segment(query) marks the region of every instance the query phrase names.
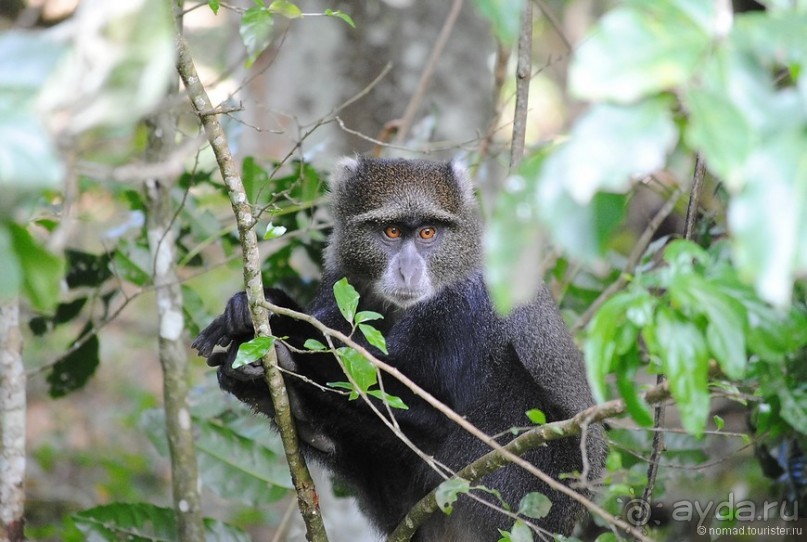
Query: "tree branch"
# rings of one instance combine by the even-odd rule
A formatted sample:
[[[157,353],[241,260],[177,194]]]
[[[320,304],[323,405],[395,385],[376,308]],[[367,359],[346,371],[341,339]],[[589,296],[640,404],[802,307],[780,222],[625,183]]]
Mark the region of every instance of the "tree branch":
[[[256,235],[254,231],[255,220],[239,173],[229,148],[226,137],[216,115],[208,114],[214,109],[197,73],[185,39],[178,32],[177,37],[178,60],[177,68],[195,111],[199,117],[212,148],[228,191],[240,236],[243,251],[245,288],[256,336],[271,336],[268,320],[268,315],[262,303],[264,297]],[[307,529],[306,536],[309,541],[326,541],[327,537],[319,508],[315,486],[300,450],[287,394],[274,349],[270,349],[262,361],[276,414],[275,421],[279,429],[292,479],[298,498],[298,504]]]
[[[23,340],[19,324],[19,302],[17,298],[0,302],[0,541],[19,542],[25,540],[24,534],[25,476],[26,454],[25,450],[26,430],[26,377],[22,359]]]
[[[175,212],[171,190],[180,172],[167,172],[146,179],[144,184],[147,202],[147,238],[153,263],[152,274],[156,297],[157,314],[159,325],[159,357],[163,374],[163,398],[168,446],[171,465],[172,493],[180,540],[184,542],[202,542],[205,538],[198,471],[188,398],[188,358],[183,335],[184,326],[183,301],[176,265]],[[148,141],[145,156],[148,163],[158,164],[165,163],[176,150],[177,116],[173,110],[166,109],[147,119]],[[174,81],[167,93],[169,98],[176,95],[179,83]],[[181,18],[176,23],[181,26]]]
[[[599,422],[625,413],[626,409],[624,401],[620,399],[593,406],[579,413],[570,419],[550,423],[530,430],[509,442],[504,449],[511,453],[519,456],[550,441],[579,435],[584,427],[592,423]],[[387,542],[403,542],[409,540],[419,526],[428,517],[439,510],[435,497],[436,488],[417,503],[388,539]],[[459,471],[456,476],[472,483],[508,464],[510,459],[497,449],[483,456]],[[647,391],[644,395],[646,401],[650,404],[661,403],[670,397],[669,388],[666,382]],[[648,540],[633,528],[629,526],[626,532],[631,533],[640,540]],[[620,520],[612,523],[624,529],[623,522]]]
[[[440,57],[450,36],[462,6],[464,0],[453,0],[451,8],[438,37],[431,54],[422,73],[416,89],[403,115],[398,123],[398,127],[395,142],[402,145],[406,138],[412,125]]]
[[[510,172],[515,171],[522,160],[524,152],[530,83],[531,77],[532,31],[533,24],[532,5],[531,1],[525,1],[522,15],[518,46],[518,55],[516,75],[516,83],[517,87],[510,160]]]

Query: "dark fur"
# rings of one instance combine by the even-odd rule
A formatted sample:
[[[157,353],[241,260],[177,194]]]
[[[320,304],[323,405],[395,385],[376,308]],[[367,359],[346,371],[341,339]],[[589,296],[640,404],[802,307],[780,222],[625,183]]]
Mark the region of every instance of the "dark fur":
[[[524,412],[535,407],[544,411],[549,421],[568,418],[593,404],[582,360],[549,294],[543,289],[532,303],[502,318],[492,308],[480,271],[481,226],[467,178],[453,165],[418,161],[361,159],[340,164],[331,183],[335,226],[328,251],[323,286],[308,312],[330,327],[350,331],[333,299],[332,284],[345,275],[362,293],[360,309],[385,313],[385,320],[374,322],[387,338],[389,356],[378,355],[489,435],[529,424]],[[411,507],[443,480],[384,426],[361,400],[349,401],[342,395],[328,393],[292,377],[286,377],[306,456],[319,460],[353,487],[363,510],[383,534],[391,532]],[[440,217],[440,245],[425,255],[436,291],[433,297],[402,309],[381,298],[373,286],[385,263],[373,237],[386,220],[407,220],[416,225],[435,223],[435,209]],[[244,294],[238,294],[228,303],[227,311],[202,332],[193,345],[218,368],[221,387],[270,417],[273,412],[266,387],[258,372],[237,374],[229,367],[238,344],[251,338],[252,330]],[[402,430],[419,448],[456,471],[490,450],[389,376],[383,378],[386,391],[402,398],[410,409],[394,411]],[[450,517],[438,512],[418,531],[417,541],[456,541],[499,540],[497,528],[510,529],[512,520],[462,495]],[[553,491],[520,468],[508,466],[482,479],[479,483],[498,490],[514,510],[525,493],[539,490],[554,502],[548,517],[537,522],[546,530],[568,535],[584,509],[569,498]],[[553,477],[583,469],[579,438],[556,440],[524,456]],[[279,347],[280,363],[323,385],[346,379],[329,354],[301,355]],[[307,338],[323,338],[309,325],[275,315],[270,320],[274,335],[288,337],[288,344],[300,349]],[[587,449],[591,478],[600,475],[605,454],[601,427],[590,428]],[[267,289],[268,300],[300,310],[281,290]],[[385,218],[374,229],[372,221],[359,224],[350,220],[369,211]],[[232,342],[229,353],[213,353],[213,346]]]

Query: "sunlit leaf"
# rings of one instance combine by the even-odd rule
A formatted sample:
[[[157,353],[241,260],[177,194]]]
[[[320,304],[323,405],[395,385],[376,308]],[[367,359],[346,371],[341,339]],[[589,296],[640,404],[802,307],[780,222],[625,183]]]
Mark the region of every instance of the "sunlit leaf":
[[[270,12],[279,14],[290,19],[298,18],[302,16],[302,12],[298,6],[287,0],[275,0],[267,7]]]
[[[236,369],[262,359],[275,345],[276,337],[257,337],[240,345],[235,359],[232,364],[232,368]]]
[[[353,323],[359,300],[359,295],[353,286],[349,284],[346,278],[342,278],[333,285],[333,290],[336,301],[341,313],[347,321]]]
[[[351,17],[347,14],[339,10],[326,9],[324,13],[327,16],[339,18],[344,21],[353,28],[357,28],[355,24]]]
[[[385,354],[388,354],[385,338],[379,330],[367,324],[359,324],[359,328],[362,333],[368,342],[380,350]]]
[[[546,415],[542,410],[538,409],[531,409],[526,412],[527,416],[531,422],[537,425],[542,425],[546,423]]]
[[[700,7],[690,2],[686,2],[694,11],[680,7],[686,3],[674,0],[658,0],[653,2],[631,2],[608,12],[590,31],[589,36],[581,42],[575,53],[569,73],[571,91],[577,97],[593,101],[606,100],[622,103],[633,102],[643,97],[681,85],[689,79],[708,50],[711,38],[702,21],[715,18],[713,2],[702,2]]]

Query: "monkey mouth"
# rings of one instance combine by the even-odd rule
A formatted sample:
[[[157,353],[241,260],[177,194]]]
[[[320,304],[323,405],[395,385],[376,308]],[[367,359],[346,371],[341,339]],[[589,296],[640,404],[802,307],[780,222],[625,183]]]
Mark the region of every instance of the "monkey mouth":
[[[383,297],[388,301],[402,308],[406,308],[425,300],[426,299],[431,296],[431,291],[400,289],[394,289],[396,290],[385,292],[383,293]]]

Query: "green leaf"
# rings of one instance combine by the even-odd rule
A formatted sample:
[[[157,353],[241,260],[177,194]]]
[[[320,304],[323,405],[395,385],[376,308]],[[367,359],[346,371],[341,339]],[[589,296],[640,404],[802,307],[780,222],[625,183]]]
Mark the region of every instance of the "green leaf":
[[[604,401],[607,394],[606,376],[611,373],[615,365],[615,357],[617,345],[616,338],[618,332],[624,324],[625,314],[633,302],[634,298],[632,292],[620,292],[614,296],[601,306],[588,326],[588,334],[584,347],[584,351],[588,375],[595,398],[598,402]]]
[[[242,17],[239,31],[248,54],[247,65],[251,65],[268,46],[270,44],[273,24],[273,16],[264,5],[249,7]]]
[[[725,424],[724,419],[717,415],[713,415],[713,420],[717,429],[717,431],[721,431],[724,427]]]
[[[702,435],[709,409],[708,376],[708,368],[709,354],[705,339],[697,326],[665,306],[660,306],[657,313],[656,326],[652,331],[653,339],[647,341],[648,347],[653,346],[651,353],[662,359],[662,370],[667,376],[671,393],[677,404],[684,429],[697,436]]]
[[[368,390],[367,393],[370,396],[375,397],[379,399],[384,400],[393,408],[405,410],[408,410],[409,408],[402,399],[396,396],[387,393],[380,390]]]
[[[325,345],[319,341],[315,339],[307,339],[304,344],[304,348],[309,350],[320,351],[325,351],[330,349]]]
[[[22,272],[19,260],[16,256],[13,245],[11,233],[6,223],[0,221],[0,252],[3,256],[0,260],[0,300],[8,300],[16,297],[22,288]]]
[[[544,243],[542,226],[538,220],[536,200],[537,179],[546,151],[542,150],[526,158],[516,172],[507,178],[496,199],[493,218],[485,233],[485,276],[495,308],[504,315],[517,305],[530,300],[534,295],[542,279],[536,271],[536,262],[540,261]]]
[[[674,147],[678,138],[678,132],[670,110],[670,101],[658,98],[645,100],[631,105],[597,104],[591,107],[574,125],[568,142],[549,157],[542,172],[541,185],[561,184],[566,192],[579,204],[584,205],[590,202],[597,192],[625,192],[632,186],[634,178],[641,177],[663,168],[667,155]]]
[[[352,28],[356,28],[355,24],[351,17],[347,14],[339,10],[326,9],[324,13],[327,16],[332,17],[336,17],[341,19],[351,26]]]
[[[34,239],[26,229],[16,224],[9,222],[7,226],[10,236],[14,254],[19,264],[19,270],[22,276],[22,292],[36,309],[42,312],[50,312],[54,310],[59,300],[59,284],[64,272],[64,259],[50,253]],[[3,258],[8,256],[4,253]]]
[[[270,12],[279,14],[287,18],[292,19],[302,17],[302,12],[298,6],[287,0],[275,0],[269,5],[268,9]]]
[[[220,8],[220,5],[219,0],[208,0],[208,4],[213,13],[217,15]]]
[[[379,330],[367,324],[359,324],[358,327],[368,342],[385,354],[388,354],[385,338]]]
[[[263,240],[267,240],[279,238],[287,232],[287,228],[284,226],[276,226],[270,222],[267,226],[266,230],[263,236]]]
[[[622,103],[634,102],[644,97],[682,85],[687,82],[709,49],[711,37],[703,24],[703,20],[714,20],[714,6],[712,2],[683,2],[676,0],[659,0],[652,2],[631,2],[626,6],[611,10],[592,28],[588,37],[578,46],[569,71],[571,93],[580,98],[593,101],[607,100]]]
[[[542,410],[538,409],[530,409],[525,413],[531,422],[537,425],[542,425],[546,423],[546,415]]]
[[[756,291],[761,298],[779,307],[786,307],[790,304],[795,276],[807,273],[807,204],[807,155],[803,152],[807,145],[807,132],[802,125],[798,130],[785,131],[756,146],[747,168],[747,182],[743,190],[731,199],[728,211],[728,223],[733,236],[734,260],[743,278],[753,280]]]
[[[131,254],[127,254],[120,249],[125,247],[119,246],[114,255],[113,260],[113,267],[117,275],[121,278],[137,286],[145,286],[151,282],[151,276],[142,266],[135,262],[133,256],[137,256],[135,250]]]
[[[687,143],[693,148],[702,152],[710,169],[731,185],[739,184],[743,169],[755,144],[754,135],[741,112],[725,95],[716,92],[690,88],[685,95],[690,115],[690,120],[686,134]]]
[[[551,499],[539,492],[530,492],[521,499],[518,510],[518,513],[534,519],[542,519],[548,515],[552,505]]]
[[[48,394],[54,398],[60,398],[83,387],[95,372],[100,362],[99,357],[99,341],[97,335],[93,334],[76,349],[58,361],[53,367],[47,377],[49,387]],[[93,332],[92,325],[88,323],[76,340],[71,343],[71,348],[80,341],[88,334]]]
[[[177,538],[178,527],[174,510],[169,508],[164,508],[145,503],[118,503],[96,507],[75,513],[71,517],[76,526],[83,534],[86,540],[116,542],[123,540],[129,540],[134,542],[161,541],[171,541]],[[250,537],[241,530],[214,519],[204,518],[205,542],[216,542],[222,540],[237,542],[249,542]]]
[[[353,286],[348,283],[347,278],[342,278],[334,284],[333,289],[336,301],[341,313],[348,322],[353,323],[359,301],[359,295]]]
[[[235,359],[232,364],[232,368],[236,369],[262,359],[274,346],[276,338],[271,336],[269,337],[257,337],[240,345]]]
[[[357,325],[363,322],[375,320],[379,319],[383,319],[383,315],[376,312],[370,311],[361,311],[356,313],[353,320]]]
[[[259,201],[259,197],[262,191],[269,183],[269,175],[267,171],[259,165],[253,156],[247,156],[242,163],[242,180],[247,198],[250,203],[255,204]]]
[[[470,482],[462,478],[450,478],[439,485],[435,492],[435,499],[438,505],[443,512],[448,515],[453,511],[453,504],[457,499],[460,494],[467,494],[470,490]]]
[[[495,34],[501,42],[508,45],[514,43],[518,38],[520,26],[520,20],[525,0],[475,0],[475,5],[484,18],[488,19],[492,26]]]
[[[521,520],[517,520],[514,524],[509,534],[509,542],[533,542],[533,534],[531,529]]]
[[[337,354],[344,365],[346,374],[350,376],[355,382],[358,388],[366,392],[369,388],[377,383],[377,370],[375,366],[356,350],[351,348],[344,347],[337,349]]]
[[[706,331],[706,339],[712,353],[719,363],[724,373],[731,378],[740,379],[744,376],[746,361],[746,312],[742,304],[726,295],[705,279],[693,274],[675,275],[668,286],[672,301],[690,311],[706,315],[708,319]]]
[[[643,427],[650,427],[653,423],[654,419],[649,406],[644,399],[639,393],[635,378],[638,361],[638,357],[621,357],[616,372],[616,378],[617,388],[625,403],[628,412],[637,424]]]

